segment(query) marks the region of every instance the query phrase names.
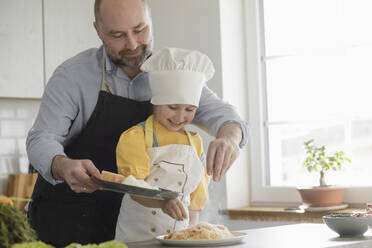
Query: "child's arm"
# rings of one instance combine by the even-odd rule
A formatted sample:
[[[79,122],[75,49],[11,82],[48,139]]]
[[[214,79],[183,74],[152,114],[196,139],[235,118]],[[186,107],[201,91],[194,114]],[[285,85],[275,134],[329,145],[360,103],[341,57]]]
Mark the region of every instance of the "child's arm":
[[[182,220],[187,218],[187,215],[182,203],[181,202],[178,198],[167,200],[160,200],[147,198],[131,195],[130,196],[132,199],[140,204],[145,207],[156,208],[161,208],[163,212],[167,214],[172,218],[178,220]]]

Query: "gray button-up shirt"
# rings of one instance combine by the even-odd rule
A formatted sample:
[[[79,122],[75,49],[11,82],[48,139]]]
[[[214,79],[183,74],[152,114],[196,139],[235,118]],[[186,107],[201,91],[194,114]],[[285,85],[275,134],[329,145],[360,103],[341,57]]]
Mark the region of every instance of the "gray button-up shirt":
[[[48,83],[44,92],[38,115],[32,128],[29,132],[26,143],[29,161],[48,182],[55,184],[59,182],[52,177],[51,170],[52,159],[57,155],[65,155],[64,148],[80,133],[87,123],[96,105],[102,81],[102,45],[101,47],[87,50],[73,57],[62,64],[57,68]],[[193,123],[215,137],[220,127],[229,122],[234,122],[239,124],[242,130],[243,136],[240,146],[242,147],[247,141],[247,124],[239,116],[235,108],[219,99],[206,85],[203,89],[199,105]],[[132,79],[128,78],[122,70],[110,61],[106,55],[106,80],[111,86],[115,94],[124,97],[139,101],[145,101],[150,100],[151,96],[147,73],[142,72]]]

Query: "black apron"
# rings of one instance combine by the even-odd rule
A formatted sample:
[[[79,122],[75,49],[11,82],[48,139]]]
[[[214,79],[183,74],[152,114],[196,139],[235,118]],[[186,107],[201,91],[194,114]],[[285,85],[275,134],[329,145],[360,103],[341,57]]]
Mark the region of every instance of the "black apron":
[[[58,247],[65,247],[74,241],[83,244],[101,242],[114,239],[117,219],[123,195],[118,193],[97,190],[93,193],[74,193],[66,183],[61,183],[54,186],[49,183],[39,175],[35,185],[28,213],[31,227],[35,229],[40,240]],[[130,127],[145,120],[152,112],[152,106],[149,101],[141,102],[114,95],[110,86],[105,80],[105,57],[103,54],[102,63],[102,85],[96,106],[86,126],[75,140],[65,148],[65,152],[70,159],[90,159],[100,171],[105,170],[113,172],[117,172],[115,148],[121,133]]]

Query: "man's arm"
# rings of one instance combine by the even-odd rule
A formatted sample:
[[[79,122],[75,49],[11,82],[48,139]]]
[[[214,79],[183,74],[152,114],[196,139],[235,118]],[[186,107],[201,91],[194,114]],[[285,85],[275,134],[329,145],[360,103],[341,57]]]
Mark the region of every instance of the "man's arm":
[[[63,67],[59,67],[55,72],[49,81],[43,96],[38,115],[32,128],[29,132],[26,143],[28,158],[33,167],[50,183],[54,185],[65,180],[70,185],[71,189],[77,192],[85,191],[89,192],[96,189],[87,180],[88,175],[99,175],[99,172],[91,162],[67,159],[64,150],[64,144],[69,142],[71,126],[79,111],[77,100],[80,96],[76,85],[73,81]]]
[[[33,167],[50,183],[53,184],[59,183],[53,177],[51,173],[51,165],[55,156],[60,155],[67,156],[64,152],[64,145],[68,140],[68,136],[72,122],[75,118],[78,112],[78,107],[74,99],[77,90],[63,67],[59,67],[52,76],[47,85],[42,99],[37,117],[33,126],[29,132],[27,137],[26,144],[28,158]]]
[[[220,181],[232,164],[237,158],[239,155],[239,144],[242,139],[242,131],[239,125],[235,123],[228,123],[220,128],[216,137],[209,145],[207,156],[207,171],[208,175],[213,175],[213,181]]]
[[[219,181],[239,155],[239,149],[245,145],[247,141],[248,126],[246,122],[242,120],[235,108],[235,107],[223,101],[219,98],[206,86],[203,89],[198,110],[193,123],[195,124],[212,135],[216,137],[216,139],[210,143],[207,154],[207,170],[208,174],[213,175],[213,180]]]
[[[248,126],[246,121],[241,118],[235,107],[228,103],[222,100],[212,91],[206,86],[204,86],[201,96],[199,106],[196,113],[193,123],[206,132],[212,136],[216,137],[221,127],[228,123],[236,123],[240,127],[242,134],[242,138],[239,144],[239,147],[242,148],[246,143],[248,139]]]

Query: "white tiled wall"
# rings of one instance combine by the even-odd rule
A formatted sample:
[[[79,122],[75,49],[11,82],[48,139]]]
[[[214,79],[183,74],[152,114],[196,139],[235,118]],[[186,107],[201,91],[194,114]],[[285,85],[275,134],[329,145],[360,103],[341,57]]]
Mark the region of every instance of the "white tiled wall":
[[[7,190],[7,182],[8,174],[17,173],[28,173],[28,162],[25,143],[28,130],[30,129],[39,109],[40,100],[31,100],[9,99],[0,99],[0,194],[5,194]]]

